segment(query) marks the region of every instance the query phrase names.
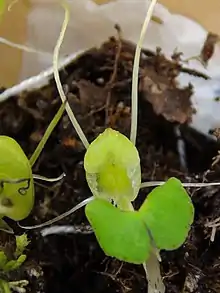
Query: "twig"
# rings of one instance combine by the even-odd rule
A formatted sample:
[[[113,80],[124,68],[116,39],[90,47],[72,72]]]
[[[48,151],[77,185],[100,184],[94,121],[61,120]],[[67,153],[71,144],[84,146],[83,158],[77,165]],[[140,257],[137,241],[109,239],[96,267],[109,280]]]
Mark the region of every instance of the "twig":
[[[117,25],[115,25],[115,30],[116,28],[118,36],[117,43],[117,52],[116,50],[114,65],[112,74],[110,78],[110,79],[106,85],[107,88],[109,88],[106,100],[106,106],[105,104],[106,113],[106,117],[105,122],[106,126],[108,125],[109,121],[108,116],[109,118],[109,107],[111,100],[111,92],[112,86],[117,76],[117,72],[119,60],[121,52],[122,46],[122,41],[121,31],[120,27]]]
[[[220,182],[211,182],[209,183],[181,183],[183,187],[197,187],[195,188],[200,187],[198,188],[202,187],[219,186],[220,186]],[[142,183],[140,188],[144,188],[158,186],[162,185],[166,182],[164,181],[153,181],[151,182],[144,182]]]
[[[55,234],[61,235],[66,234],[90,234],[94,233],[91,227],[92,226],[82,225],[73,225],[75,226],[69,225],[63,225],[59,226],[54,226],[42,229],[40,233],[44,237]]]
[[[205,227],[212,228],[211,236],[210,237],[210,241],[213,242],[214,242],[216,233],[218,227],[220,227],[220,217],[217,218],[213,221],[211,221],[205,224]]]

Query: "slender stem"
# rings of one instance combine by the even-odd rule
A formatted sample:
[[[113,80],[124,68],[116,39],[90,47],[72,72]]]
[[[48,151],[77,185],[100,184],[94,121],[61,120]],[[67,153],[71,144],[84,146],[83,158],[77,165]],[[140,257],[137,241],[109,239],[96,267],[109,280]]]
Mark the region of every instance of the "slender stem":
[[[145,34],[152,16],[153,10],[157,2],[157,0],[152,0],[148,9],[142,28],[139,40],[136,47],[134,62],[133,68],[132,81],[132,102],[131,125],[130,140],[135,146],[136,142],[137,130],[138,108],[138,82],[139,66],[141,51],[144,39]]]
[[[208,183],[181,183],[183,187],[193,187],[198,188],[213,186],[220,186],[220,182],[212,182]],[[158,186],[162,185],[166,182],[164,181],[154,181],[150,182],[145,182],[141,183],[141,184],[140,188],[144,188]]]
[[[85,234],[83,235],[89,234],[93,234],[94,232],[91,226],[89,225],[52,225],[54,226],[43,228],[40,232],[43,237],[48,237],[46,236],[52,235],[73,234]]]
[[[148,280],[148,293],[164,293],[165,291],[165,287],[163,283],[160,271],[160,264],[155,253],[153,252],[151,252],[148,260],[143,265],[147,280]]]
[[[36,149],[32,155],[30,159],[30,163],[31,167],[33,166],[38,158],[44,147],[52,132],[56,126],[63,114],[65,110],[65,103],[63,103],[56,114],[51,122],[47,128],[45,133],[43,137],[39,143]]]
[[[63,179],[66,175],[67,174],[63,173],[61,175],[55,178],[50,178],[36,174],[33,174],[33,179],[43,181],[50,182],[54,183],[52,182],[57,182]]]
[[[1,37],[0,38],[0,43],[2,43],[3,44],[11,47],[14,48],[30,53],[32,53],[44,55],[50,57],[51,57],[51,54],[47,52],[44,52],[40,50],[35,49],[31,47],[16,43],[13,42],[5,38]]]
[[[78,204],[68,211],[56,217],[55,218],[38,225],[30,226],[23,226],[18,223],[18,226],[21,228],[28,230],[36,229],[51,225],[52,224],[61,220],[65,218],[75,212],[81,208],[86,205],[93,200],[94,200],[94,198],[93,196],[84,200]]]
[[[54,76],[54,77],[60,97],[62,101],[62,102],[66,101],[66,97],[62,87],[59,75],[58,66],[59,52],[64,39],[64,37],[69,21],[69,8],[66,2],[62,1],[62,5],[65,11],[65,17],[62,26],[61,31],[54,50],[53,60]],[[70,107],[68,101],[66,104],[66,110],[70,120],[77,133],[85,147],[87,149],[89,145],[89,143],[77,120],[75,116],[72,111],[71,107]]]

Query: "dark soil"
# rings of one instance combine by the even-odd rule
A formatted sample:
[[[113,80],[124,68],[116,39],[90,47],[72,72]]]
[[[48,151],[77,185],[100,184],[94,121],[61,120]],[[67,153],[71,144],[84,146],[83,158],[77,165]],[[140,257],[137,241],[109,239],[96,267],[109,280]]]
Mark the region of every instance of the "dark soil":
[[[140,76],[138,137],[137,146],[140,153],[143,181],[154,180],[165,180],[173,175],[185,182],[196,182],[204,179],[204,172],[209,169],[219,147],[216,142],[210,141],[187,126],[186,122],[190,120],[194,111],[189,100],[193,90],[190,86],[180,90],[175,83],[175,78],[182,69],[177,60],[167,61],[159,51],[155,54],[146,51],[142,54]],[[52,293],[84,293],[147,292],[147,285],[142,267],[123,263],[105,256],[98,244],[93,233],[87,233],[85,229],[88,224],[83,209],[58,223],[60,225],[74,225],[77,231],[73,234],[42,236],[39,230],[28,231],[28,235],[31,240],[27,253],[28,259],[22,269],[8,277],[15,279],[27,279],[31,282],[26,292]],[[118,130],[128,136],[130,129],[130,110],[131,82],[134,48],[132,44],[112,38],[99,49],[91,49],[61,71],[61,78],[71,106],[89,141],[91,141],[108,126]],[[161,270],[168,293],[191,292],[220,292],[220,235],[217,231],[214,243],[210,242],[211,229],[205,227],[206,222],[220,216],[220,186],[200,189],[190,189],[196,212],[195,221],[185,244],[178,250],[171,252],[162,252]],[[39,224],[60,214],[91,195],[85,179],[83,164],[85,150],[65,114],[50,138],[42,154],[34,167],[34,173],[50,177],[56,177],[65,172],[67,177],[55,184],[36,184],[36,202],[31,216],[21,224],[28,225]],[[60,105],[60,100],[53,79],[50,84],[42,89],[11,98],[0,106],[0,133],[15,138],[21,145],[28,157],[32,154],[47,127]],[[177,146],[178,140],[174,130],[179,125],[186,146],[187,170],[181,166]],[[205,178],[209,181],[218,181],[220,176],[220,166],[218,162]],[[143,201],[150,189],[141,190],[136,206]],[[14,223],[10,222],[17,234],[25,232]],[[10,237],[2,233],[2,238],[10,243]],[[194,71],[188,74],[199,74]]]

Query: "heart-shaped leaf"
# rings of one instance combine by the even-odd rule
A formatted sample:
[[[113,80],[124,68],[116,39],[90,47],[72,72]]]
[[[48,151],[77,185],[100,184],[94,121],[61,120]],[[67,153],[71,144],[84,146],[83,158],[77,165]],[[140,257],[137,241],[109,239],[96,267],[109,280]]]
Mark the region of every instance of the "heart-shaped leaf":
[[[172,250],[176,249],[181,246],[184,242],[189,232],[192,223],[194,218],[194,207],[191,200],[190,196],[189,196],[179,180],[175,178],[171,178],[164,184],[154,189],[147,197],[147,198],[142,205],[139,211],[140,214],[150,231],[154,241],[158,249]]]
[[[87,217],[95,233],[98,242],[107,256],[115,257],[120,260],[135,264],[140,264],[147,260],[150,250],[150,239],[145,225],[138,212],[134,211],[123,211],[115,207],[110,203],[102,199],[96,199],[86,205],[85,212]]]

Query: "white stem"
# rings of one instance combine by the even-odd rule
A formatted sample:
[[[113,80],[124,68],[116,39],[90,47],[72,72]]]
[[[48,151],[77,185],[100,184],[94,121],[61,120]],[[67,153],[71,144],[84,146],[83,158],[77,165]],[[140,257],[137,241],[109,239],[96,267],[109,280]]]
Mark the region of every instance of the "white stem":
[[[205,227],[210,227],[217,226],[217,228],[220,224],[220,217],[216,218],[216,219],[205,224]]]
[[[213,186],[220,186],[220,182],[212,182],[208,183],[181,183],[183,187],[192,187],[199,188]],[[158,186],[162,185],[166,182],[164,181],[154,181],[150,182],[145,182],[141,183],[141,184],[140,188],[144,188]]]
[[[150,256],[147,262],[146,261],[143,265],[146,275],[146,277],[148,281],[148,293],[164,293],[165,291],[165,287],[163,283],[160,271],[160,264],[156,255],[154,252],[151,252]]]
[[[132,81],[132,92],[131,121],[131,127],[130,138],[131,142],[135,145],[136,144],[137,128],[138,108],[138,82],[139,66],[141,51],[146,31],[150,22],[153,12],[153,10],[157,2],[157,0],[152,0],[148,9],[147,12],[144,23],[142,27],[142,28],[139,40],[136,47],[134,62],[133,68]]]
[[[11,47],[24,51],[25,51],[30,53],[41,54],[45,56],[49,56],[47,57],[51,58],[51,53],[45,52],[32,48],[28,46],[23,45],[15,43],[11,41],[9,41],[9,40],[2,37],[0,37],[0,43],[4,44]]]
[[[57,235],[74,234],[90,234],[94,233],[91,227],[92,226],[83,226],[83,227],[75,225],[76,226],[68,225],[62,225],[60,226],[53,226],[42,229],[41,232],[40,232],[43,237],[46,237],[50,235]]]
[[[65,33],[69,22],[69,17],[70,17],[69,13],[69,9],[67,5],[67,3],[62,2],[62,5],[65,11],[65,17],[62,26],[61,31],[54,50],[53,59],[54,76],[58,91],[61,99],[63,103],[66,101],[66,97],[62,87],[59,75],[58,67],[59,53],[61,46],[63,42]],[[77,133],[85,147],[87,149],[89,145],[89,143],[77,120],[74,114],[73,113],[71,108],[68,102],[66,104],[66,110],[70,120]]]
[[[153,249],[152,250],[148,260],[142,264],[146,274],[146,278],[148,283],[148,293],[164,293],[165,291],[165,287],[163,283],[160,271],[160,264],[159,260],[161,260],[160,256],[157,250]],[[124,202],[122,206],[121,205],[121,209],[129,211],[135,211],[131,202]]]
[[[61,175],[55,178],[50,178],[35,174],[33,174],[33,179],[42,181],[51,182],[56,182],[62,180],[66,175],[67,174],[63,173]]]
[[[24,229],[29,230],[41,228],[55,223],[65,218],[75,212],[81,208],[86,205],[93,200],[94,200],[94,198],[93,196],[84,200],[78,204],[68,211],[58,216],[51,220],[45,222],[41,224],[32,226],[23,226],[18,223],[18,226]]]

